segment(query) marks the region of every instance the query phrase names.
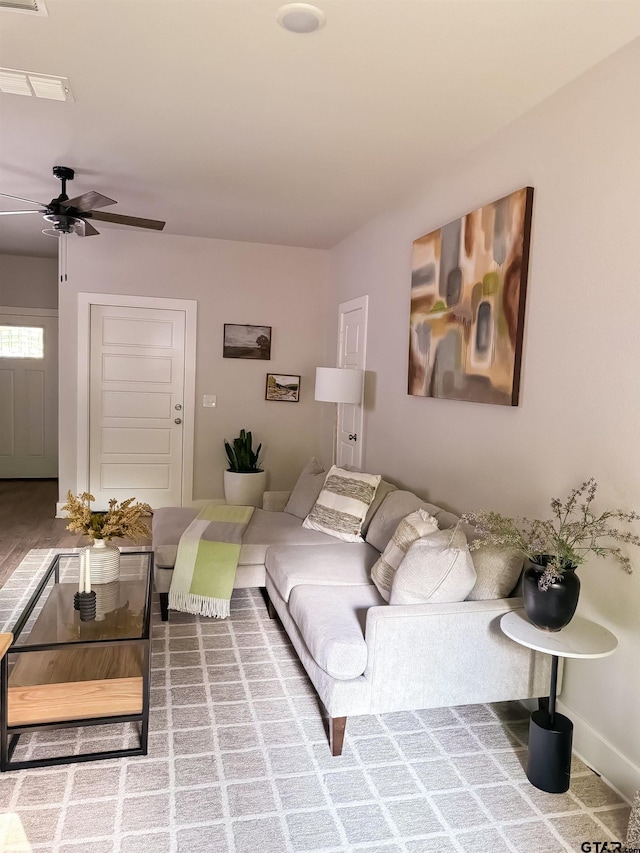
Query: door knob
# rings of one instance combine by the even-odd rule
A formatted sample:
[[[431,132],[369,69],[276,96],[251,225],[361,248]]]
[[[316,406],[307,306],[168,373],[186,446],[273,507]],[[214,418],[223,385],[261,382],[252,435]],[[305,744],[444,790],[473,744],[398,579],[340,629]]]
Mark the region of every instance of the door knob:
[[[175,410],[180,411],[182,410],[182,405],[178,403],[178,404],[175,405]]]
[[[348,438],[349,438],[350,441],[357,441],[357,434],[353,433],[355,434],[349,434]]]
[[[177,424],[181,424],[182,423],[182,419],[178,417],[179,418],[175,418],[174,422]]]

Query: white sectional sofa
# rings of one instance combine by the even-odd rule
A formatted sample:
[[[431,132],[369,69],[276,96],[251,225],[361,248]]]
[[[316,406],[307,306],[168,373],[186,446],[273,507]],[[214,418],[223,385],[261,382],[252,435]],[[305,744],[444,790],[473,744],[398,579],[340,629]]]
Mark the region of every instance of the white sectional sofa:
[[[502,634],[498,624],[503,613],[523,607],[522,597],[513,596],[456,602],[403,605],[388,605],[371,581],[371,570],[402,518],[421,507],[437,518],[440,529],[454,527],[459,517],[383,481],[363,527],[363,543],[345,543],[329,535],[302,527],[302,518],[283,511],[289,493],[265,493],[264,510],[256,509],[244,536],[236,579],[236,587],[266,587],[271,615],[277,613],[328,715],[332,754],[340,755],[347,716],[542,697],[548,694],[550,658],[514,643]],[[163,508],[156,511],[152,522],[157,584],[166,618],[166,600],[179,537],[198,512],[190,508]]]

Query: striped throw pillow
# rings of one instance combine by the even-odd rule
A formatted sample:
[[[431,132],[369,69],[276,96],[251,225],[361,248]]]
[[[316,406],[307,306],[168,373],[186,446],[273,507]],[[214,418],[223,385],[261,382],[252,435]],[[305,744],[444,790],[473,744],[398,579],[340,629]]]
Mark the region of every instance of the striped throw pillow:
[[[361,529],[369,507],[374,498],[381,476],[347,471],[333,465],[328,473],[318,499],[303,523],[303,527],[320,531],[347,542],[362,542]]]
[[[371,579],[384,599],[389,603],[392,586],[396,572],[410,546],[417,540],[438,530],[438,522],[433,516],[421,508],[420,508],[400,521],[392,537],[389,541],[382,554],[372,568]]]

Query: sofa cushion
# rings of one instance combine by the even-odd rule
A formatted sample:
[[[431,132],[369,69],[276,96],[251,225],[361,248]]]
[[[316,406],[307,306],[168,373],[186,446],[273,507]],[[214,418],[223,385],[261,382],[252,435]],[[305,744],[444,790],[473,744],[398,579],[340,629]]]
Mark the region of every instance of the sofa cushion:
[[[371,523],[366,536],[366,541],[373,545],[378,551],[383,552],[401,520],[411,513],[421,508],[436,518],[440,529],[446,529],[455,525],[459,520],[457,516],[427,502],[423,501],[412,492],[401,490],[394,490],[386,496]]]
[[[388,603],[395,573],[408,549],[414,541],[422,537],[435,532],[438,528],[438,524],[435,518],[424,510],[420,508],[400,521],[393,535],[381,555],[372,568],[371,579],[384,599]]]
[[[481,545],[470,551],[477,575],[476,581],[473,588],[467,597],[468,600],[491,600],[505,598],[512,594],[520,577],[524,562],[524,556],[517,549],[508,549],[493,545]],[[470,545],[481,539],[474,526],[468,523],[462,523],[461,528],[465,534]]]
[[[282,546],[269,548],[266,558],[266,571],[278,592],[284,600],[288,601],[292,588],[302,584],[309,584],[330,586],[371,585],[370,576],[371,567],[379,555],[373,547],[365,543],[343,543],[333,540],[337,543],[330,548],[323,546]]]
[[[460,529],[438,531],[415,541],[408,550],[396,572],[391,590],[390,603],[399,605],[416,604],[431,602],[457,602],[465,599],[475,583],[476,575],[465,536]]]
[[[362,535],[365,537],[372,520],[386,496],[392,491],[397,490],[397,486],[382,479],[381,479],[376,490],[375,496],[368,510],[364,521],[362,525]],[[350,465],[344,465],[345,470],[359,473],[363,473],[361,468]]]
[[[332,546],[342,544],[335,537],[316,531],[303,529],[301,520],[295,516],[281,512],[269,512],[256,508],[245,531],[239,557],[239,565],[264,565],[266,553],[270,545],[303,544],[316,545],[320,544]],[[160,508],[155,511],[153,522],[153,543],[155,564],[163,568],[174,568],[178,542],[182,533],[199,512],[196,508]]]
[[[297,626],[308,649],[315,661],[328,675],[339,680],[347,680],[356,678],[364,673],[367,663],[368,651],[364,636],[366,614],[369,607],[385,603],[373,585],[333,587],[310,585],[299,585],[292,590],[289,602],[289,612]]]
[[[374,498],[377,487],[381,479],[380,475],[351,472],[333,465],[327,476],[317,501],[309,514],[303,522],[303,527],[330,534],[346,542],[362,542],[361,529],[368,510]]]
[[[283,511],[303,519],[310,513],[319,495],[325,480],[325,470],[316,458],[312,458],[302,471],[286,505]]]

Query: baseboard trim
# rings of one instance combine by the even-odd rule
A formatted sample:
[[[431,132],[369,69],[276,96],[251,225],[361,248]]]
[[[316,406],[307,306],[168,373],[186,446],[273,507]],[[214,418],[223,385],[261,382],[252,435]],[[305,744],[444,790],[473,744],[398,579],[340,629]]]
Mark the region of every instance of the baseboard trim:
[[[627,802],[631,805],[635,794],[640,788],[640,767],[635,764],[597,731],[569,706],[558,699],[557,707],[559,711],[571,719],[574,726],[573,748],[577,756],[596,773]]]
[[[62,511],[62,507],[66,505],[66,501],[62,502],[58,501],[56,504],[56,518],[68,518],[68,513]]]

